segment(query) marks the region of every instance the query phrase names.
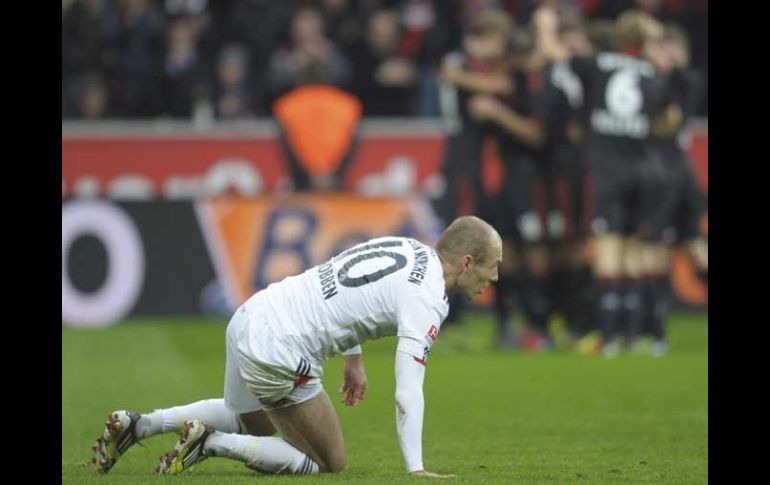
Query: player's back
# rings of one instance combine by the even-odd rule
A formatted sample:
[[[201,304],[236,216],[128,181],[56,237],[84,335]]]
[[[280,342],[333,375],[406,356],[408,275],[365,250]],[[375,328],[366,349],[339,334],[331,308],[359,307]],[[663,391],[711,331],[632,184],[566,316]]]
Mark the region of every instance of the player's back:
[[[545,161],[550,164],[567,156],[571,158],[577,157],[578,143],[577,136],[574,132],[581,123],[584,106],[584,100],[583,86],[580,80],[565,62],[548,65],[543,72],[544,86],[537,100],[537,107],[544,121],[544,126],[547,133],[545,145],[542,151],[542,156]]]
[[[274,338],[285,344],[300,348],[319,365],[330,356],[338,354],[365,341],[398,334],[398,315],[406,296],[417,296],[421,302],[436,309],[438,326],[448,312],[441,264],[434,250],[413,239],[396,237],[388,237],[370,240],[355,246],[300,274],[273,284],[250,298],[245,304],[253,319],[259,319],[253,314],[259,310],[265,321],[261,322]]]
[[[601,52],[594,56],[588,69],[573,62],[576,72],[585,72],[590,69],[590,74],[581,77],[587,77],[590,133],[588,148],[592,153],[615,158],[632,159],[642,159],[646,157],[648,141],[653,117],[661,110],[662,90],[663,84],[650,63],[642,59],[615,52]]]

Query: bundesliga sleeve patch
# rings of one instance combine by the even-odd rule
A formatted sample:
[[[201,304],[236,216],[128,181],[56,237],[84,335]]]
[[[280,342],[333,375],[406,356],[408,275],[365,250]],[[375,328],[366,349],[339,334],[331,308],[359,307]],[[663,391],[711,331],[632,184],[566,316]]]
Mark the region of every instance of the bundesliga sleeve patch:
[[[437,338],[438,329],[435,325],[431,325],[431,326],[427,334],[427,335],[433,343],[434,342],[435,342]]]
[[[423,347],[423,353],[422,358],[414,357],[414,360],[425,366],[427,360],[430,353],[432,344],[436,341],[437,337],[438,329],[435,325],[431,325],[425,337],[425,344]]]

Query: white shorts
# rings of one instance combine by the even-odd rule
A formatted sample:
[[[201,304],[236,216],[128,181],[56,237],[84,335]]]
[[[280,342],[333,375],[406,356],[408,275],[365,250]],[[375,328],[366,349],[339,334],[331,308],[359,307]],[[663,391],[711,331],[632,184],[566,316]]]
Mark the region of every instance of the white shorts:
[[[226,333],[226,360],[224,398],[226,407],[232,411],[241,414],[261,410],[271,410],[304,402],[316,396],[322,389],[320,377],[311,376],[311,366],[307,359],[291,349],[279,344],[266,328],[264,334],[249,342],[250,317],[242,305],[235,313],[229,322]],[[260,325],[257,320],[253,325]]]

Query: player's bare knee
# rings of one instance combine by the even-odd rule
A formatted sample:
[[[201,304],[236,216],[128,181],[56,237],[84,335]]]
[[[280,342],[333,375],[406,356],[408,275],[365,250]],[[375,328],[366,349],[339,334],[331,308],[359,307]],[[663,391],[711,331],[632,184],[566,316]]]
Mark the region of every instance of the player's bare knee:
[[[337,473],[347,470],[347,462],[345,456],[339,457],[328,460],[328,464],[325,465],[326,470],[324,471],[331,473]]]

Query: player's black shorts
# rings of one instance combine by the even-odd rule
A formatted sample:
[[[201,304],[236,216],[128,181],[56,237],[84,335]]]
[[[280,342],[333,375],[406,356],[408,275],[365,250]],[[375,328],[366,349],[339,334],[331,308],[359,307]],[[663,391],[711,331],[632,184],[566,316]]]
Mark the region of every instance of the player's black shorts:
[[[504,239],[511,239],[518,244],[536,243],[545,240],[546,234],[545,225],[547,202],[542,174],[538,173],[536,159],[527,155],[506,156],[502,161],[503,183],[499,190],[491,193],[482,186],[477,199],[477,207],[478,215],[495,227]]]
[[[587,170],[577,149],[561,150],[544,160],[544,165],[546,169],[545,182],[545,187],[547,199],[547,210],[546,227],[549,241],[556,243],[578,241],[589,235],[590,222],[587,212],[590,206],[587,199],[590,195]]]
[[[443,158],[440,170],[444,178],[445,186],[443,194],[433,201],[434,209],[439,217],[448,225],[457,217],[464,208],[463,204],[468,197],[473,198],[474,186],[479,169],[480,138],[475,130],[468,130],[459,134],[448,136],[445,141]]]
[[[674,210],[671,224],[668,229],[672,231],[671,242],[676,243],[685,242],[691,240],[700,235],[699,227],[700,219],[706,211],[705,196],[698,188],[692,171],[688,169],[685,173],[684,182],[678,200]]]
[[[653,196],[660,189],[656,186],[660,181],[655,169],[650,166],[648,157],[633,159],[600,155],[589,155],[589,162],[592,191],[592,213],[591,230],[594,235],[610,233],[632,236],[638,236],[649,231],[649,219],[654,209]]]
[[[682,151],[668,147],[657,147],[653,145],[652,156],[652,163],[660,167],[663,173],[662,178],[664,182],[661,189],[653,196],[654,204],[650,219],[651,225],[651,236],[653,240],[669,243],[688,240],[697,236],[699,219],[705,209],[703,202],[703,196],[698,189],[691,166]]]

